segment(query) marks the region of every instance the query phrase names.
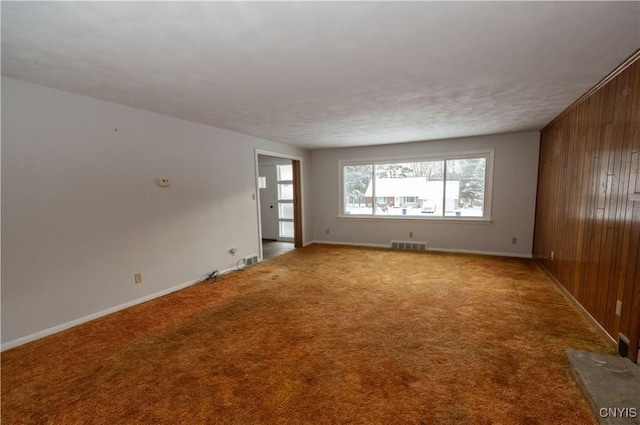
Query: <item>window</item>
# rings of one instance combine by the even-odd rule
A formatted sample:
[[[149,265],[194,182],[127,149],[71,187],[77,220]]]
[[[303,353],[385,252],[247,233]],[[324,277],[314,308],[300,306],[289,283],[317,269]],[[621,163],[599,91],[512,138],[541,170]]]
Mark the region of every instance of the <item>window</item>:
[[[277,185],[278,207],[279,235],[279,239],[292,239],[294,236],[294,227],[293,204],[294,195],[293,190],[293,172],[292,165],[277,165]]]
[[[348,214],[365,215],[371,215],[373,212],[373,202],[365,202],[365,194],[371,182],[373,167],[372,163],[363,165],[345,165],[343,168],[343,183],[344,213]],[[371,194],[368,196],[371,198]]]
[[[474,219],[490,219],[490,184],[492,176],[492,152],[445,156],[436,158],[423,158],[398,161],[385,160],[357,163],[340,162],[342,188],[341,215],[350,217],[367,216],[398,218],[447,218],[456,219],[463,217]]]

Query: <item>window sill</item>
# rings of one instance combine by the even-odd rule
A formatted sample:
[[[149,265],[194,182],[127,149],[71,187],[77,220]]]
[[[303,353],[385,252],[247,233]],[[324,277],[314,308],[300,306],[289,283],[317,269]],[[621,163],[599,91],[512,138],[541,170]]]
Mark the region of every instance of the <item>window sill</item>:
[[[494,221],[490,218],[477,217],[424,217],[402,216],[386,216],[388,217],[376,216],[350,215],[339,215],[337,219],[350,221],[354,220],[361,221],[408,221],[415,222],[448,223],[465,223],[486,224],[490,224]]]

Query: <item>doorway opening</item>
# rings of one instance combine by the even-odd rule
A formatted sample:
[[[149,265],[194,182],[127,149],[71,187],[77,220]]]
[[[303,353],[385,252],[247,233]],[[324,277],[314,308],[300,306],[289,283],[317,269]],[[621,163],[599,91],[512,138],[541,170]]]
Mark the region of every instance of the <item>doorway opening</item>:
[[[264,153],[258,153],[257,158],[259,225],[261,244],[260,250],[262,260],[274,257],[302,246],[300,191],[300,160]]]
[[[263,254],[263,259],[267,259],[272,258],[278,256],[295,249],[294,242],[284,242],[275,240],[265,239],[261,239]]]

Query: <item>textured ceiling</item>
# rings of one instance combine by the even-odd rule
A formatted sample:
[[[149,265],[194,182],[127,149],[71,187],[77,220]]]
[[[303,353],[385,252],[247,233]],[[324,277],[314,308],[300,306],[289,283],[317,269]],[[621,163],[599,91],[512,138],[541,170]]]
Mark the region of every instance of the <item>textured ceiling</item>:
[[[368,145],[540,129],[640,46],[640,2],[220,2],[210,3],[174,2],[2,2],[2,73],[8,77],[289,144],[310,148]]]

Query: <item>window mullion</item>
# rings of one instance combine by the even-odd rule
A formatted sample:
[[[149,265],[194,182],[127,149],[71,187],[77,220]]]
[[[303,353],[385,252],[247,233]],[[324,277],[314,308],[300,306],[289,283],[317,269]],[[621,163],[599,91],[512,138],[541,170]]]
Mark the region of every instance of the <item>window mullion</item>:
[[[372,162],[372,168],[371,166],[372,172],[372,216],[376,216],[376,196],[377,198],[376,189],[376,164]]]
[[[443,204],[442,217],[445,217],[447,193],[447,161],[446,158],[443,162]]]

